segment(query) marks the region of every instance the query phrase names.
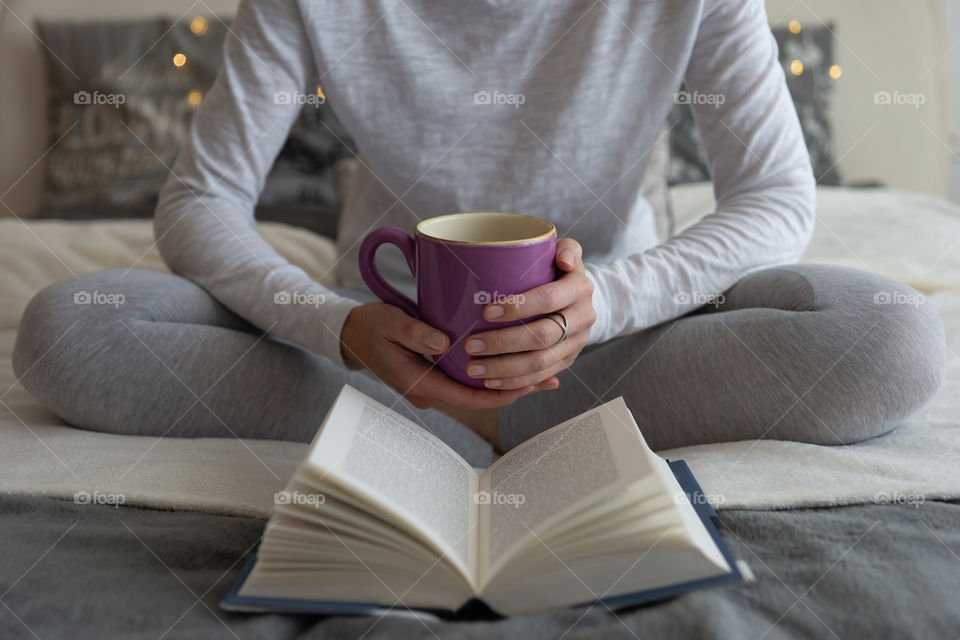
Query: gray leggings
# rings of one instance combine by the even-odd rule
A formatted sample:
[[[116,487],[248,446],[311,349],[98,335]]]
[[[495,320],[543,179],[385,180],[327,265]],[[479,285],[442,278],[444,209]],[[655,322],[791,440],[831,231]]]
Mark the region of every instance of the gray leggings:
[[[501,439],[505,449],[598,404],[622,395],[654,450],[709,442],[764,438],[831,444],[848,443],[885,433],[926,402],[941,384],[945,358],[945,335],[937,312],[910,287],[871,273],[834,266],[802,264],[751,273],[725,293],[723,303],[649,329],[585,349],[570,369],[561,373],[559,390],[534,393],[499,411]],[[13,357],[15,374],[36,398],[65,421],[80,428],[126,434],[179,437],[236,437],[309,441],[345,382],[425,426],[476,465],[488,463],[491,447],[460,423],[434,409],[420,410],[366,371],[348,371],[302,348],[265,334],[225,308],[198,286],[180,277],[157,271],[99,271],[54,284],[36,295],[24,313]],[[124,304],[76,304],[77,292],[122,293]],[[338,290],[365,301],[373,298],[369,292]]]

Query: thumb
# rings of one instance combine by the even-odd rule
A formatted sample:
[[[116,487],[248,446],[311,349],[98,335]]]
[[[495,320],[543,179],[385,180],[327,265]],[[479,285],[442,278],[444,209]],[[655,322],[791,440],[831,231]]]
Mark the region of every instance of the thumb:
[[[559,268],[564,271],[572,271],[581,263],[582,251],[582,247],[577,241],[570,238],[562,238],[557,242],[556,263]]]

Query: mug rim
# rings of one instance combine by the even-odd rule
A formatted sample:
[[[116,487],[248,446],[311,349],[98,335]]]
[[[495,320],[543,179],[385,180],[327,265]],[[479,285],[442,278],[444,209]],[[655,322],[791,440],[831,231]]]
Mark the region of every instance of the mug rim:
[[[534,216],[502,212],[463,212],[431,217],[417,224],[415,231],[418,236],[431,241],[448,244],[473,245],[477,246],[488,245],[520,245],[537,243],[547,239],[556,234],[556,227],[548,220]],[[516,240],[488,241],[477,241],[453,240],[437,237],[423,231],[421,227],[428,222],[447,218],[467,216],[501,216],[530,218],[549,225],[549,230],[540,235]]]

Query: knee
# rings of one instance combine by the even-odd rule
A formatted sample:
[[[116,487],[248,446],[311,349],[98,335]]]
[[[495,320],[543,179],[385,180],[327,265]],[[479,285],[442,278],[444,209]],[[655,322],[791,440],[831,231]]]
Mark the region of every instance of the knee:
[[[12,364],[15,375],[27,386],[27,376],[38,365],[40,361],[67,332],[74,315],[72,308],[73,304],[71,287],[66,283],[70,281],[62,281],[49,286],[33,296],[22,314],[12,357]],[[50,354],[53,358],[57,354]]]
[[[100,272],[58,282],[38,292],[30,301],[22,314],[12,356],[12,368],[19,382],[44,405],[58,413],[58,408],[71,393],[72,389],[85,378],[81,369],[103,345],[103,334],[116,325],[122,311],[122,300],[105,285],[116,275],[111,272]]]
[[[935,308],[924,296],[907,286],[878,276],[880,286],[867,292],[868,300],[860,300],[856,329],[859,339],[837,363],[836,370],[845,380],[834,379],[836,389],[846,393],[834,398],[831,404],[840,409],[833,421],[838,430],[828,438],[841,445],[881,435],[900,425],[912,414],[925,405],[940,388],[945,374],[946,344],[943,324]],[[833,384],[827,376],[820,384]]]
[[[888,345],[880,359],[882,366],[890,372],[886,379],[888,392],[899,401],[899,410],[888,407],[894,421],[889,424],[891,428],[908,416],[925,405],[941,387],[945,375],[946,353],[946,339],[943,323],[934,306],[923,295],[902,284],[900,296],[885,298],[877,296],[876,311],[877,333]]]

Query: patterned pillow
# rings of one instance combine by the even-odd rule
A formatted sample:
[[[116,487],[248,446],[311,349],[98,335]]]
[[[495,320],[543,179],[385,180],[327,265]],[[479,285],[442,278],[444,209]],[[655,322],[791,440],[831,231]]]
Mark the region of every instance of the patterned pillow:
[[[817,182],[824,185],[837,185],[841,183],[833,152],[833,144],[827,112],[831,98],[833,80],[831,76],[833,39],[831,25],[815,27],[804,27],[796,34],[785,28],[772,29],[779,48],[779,59],[785,70],[788,87],[799,118]],[[678,104],[670,112],[668,120],[674,127],[671,134],[671,161],[669,183],[676,184],[711,180],[690,105]],[[801,73],[794,73],[792,62],[798,59],[802,65]]]
[[[159,191],[187,133],[195,107],[212,84],[220,66],[227,25],[216,18],[199,18],[175,23],[166,19],[102,22],[41,22],[38,26],[47,54],[50,123],[53,146],[47,157],[44,214],[68,217],[133,217],[152,214]],[[310,209],[311,216],[336,216],[336,195],[333,176],[333,163],[350,152],[327,128],[342,132],[329,107],[319,100],[305,105],[267,179],[257,210],[271,212],[266,219],[283,219],[283,208],[292,208],[297,219],[307,218],[304,209]]]

